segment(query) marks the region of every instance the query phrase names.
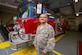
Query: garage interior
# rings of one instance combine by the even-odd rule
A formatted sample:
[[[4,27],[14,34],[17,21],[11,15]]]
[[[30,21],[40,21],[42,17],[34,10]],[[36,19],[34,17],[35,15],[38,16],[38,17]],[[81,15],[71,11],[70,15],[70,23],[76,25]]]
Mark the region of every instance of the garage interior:
[[[68,26],[67,33],[64,37],[66,38],[62,38],[59,42],[58,40],[55,48],[55,49],[61,53],[61,55],[81,55],[77,53],[78,49],[78,44],[79,42],[77,41],[82,41],[82,36],[81,38],[82,32],[82,0],[76,0],[78,1],[72,0],[31,0],[34,1],[39,2],[43,4],[49,9],[53,11],[54,11],[54,15],[56,18],[60,18],[62,15],[68,22]],[[25,0],[0,0],[0,26],[4,25],[2,26],[7,27],[9,25],[14,23],[13,18],[14,17],[18,15],[18,13],[17,8],[18,10],[18,5],[22,3],[23,1],[27,1]],[[11,52],[16,52],[9,49],[11,48],[9,47],[5,49],[6,50],[8,50],[9,51],[6,55],[8,55],[8,54],[11,55],[15,55],[18,53],[12,54],[9,53]],[[2,50],[1,48],[0,53],[4,55],[6,54],[5,53],[1,53],[2,52],[5,50],[3,48]],[[30,47],[29,48],[31,48],[36,49],[33,47],[34,46]],[[19,51],[20,54],[23,54],[21,52],[23,51]],[[8,37],[7,33],[7,29],[6,32],[5,36],[6,34]],[[27,48],[25,49],[23,50],[25,51],[27,49],[29,49]],[[5,37],[6,41],[8,38]],[[54,55],[59,55],[57,54],[51,54]],[[34,51],[33,49],[32,51]],[[5,51],[6,52],[8,51]]]

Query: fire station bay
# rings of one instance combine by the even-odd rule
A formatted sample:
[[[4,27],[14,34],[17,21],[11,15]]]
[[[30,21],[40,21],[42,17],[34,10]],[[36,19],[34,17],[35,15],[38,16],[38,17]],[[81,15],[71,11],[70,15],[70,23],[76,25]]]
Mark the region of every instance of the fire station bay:
[[[0,0],[0,55],[82,55],[82,0]]]

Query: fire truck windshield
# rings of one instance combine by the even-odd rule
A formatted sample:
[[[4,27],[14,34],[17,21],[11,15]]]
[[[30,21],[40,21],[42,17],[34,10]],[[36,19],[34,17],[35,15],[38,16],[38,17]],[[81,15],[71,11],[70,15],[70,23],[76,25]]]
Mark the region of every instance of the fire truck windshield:
[[[27,4],[23,6],[24,7],[19,8],[18,18],[27,18],[29,15],[28,11],[29,11],[28,7],[30,7],[28,5],[30,4]]]
[[[28,16],[28,11],[26,11],[22,14],[22,18],[27,18]]]

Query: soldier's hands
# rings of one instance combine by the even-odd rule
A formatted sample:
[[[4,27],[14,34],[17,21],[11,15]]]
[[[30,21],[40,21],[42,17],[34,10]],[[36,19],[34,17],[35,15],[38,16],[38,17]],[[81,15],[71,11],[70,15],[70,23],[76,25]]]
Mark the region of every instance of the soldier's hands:
[[[47,54],[43,49],[42,54],[43,55],[47,55]]]
[[[38,48],[36,46],[33,47]]]

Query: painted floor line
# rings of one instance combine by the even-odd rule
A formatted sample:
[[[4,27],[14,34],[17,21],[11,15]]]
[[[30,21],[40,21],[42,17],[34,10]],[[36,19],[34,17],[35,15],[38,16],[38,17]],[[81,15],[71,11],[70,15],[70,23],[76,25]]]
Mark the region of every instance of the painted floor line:
[[[63,38],[65,34],[63,34],[61,35],[56,38],[56,42]],[[63,55],[61,53],[55,50],[52,50],[52,52],[58,55]]]
[[[56,54],[57,55],[63,55],[57,51],[53,50],[52,52]]]
[[[63,38],[65,34],[63,34],[61,35],[56,38],[56,42]]]
[[[8,41],[4,42],[1,42],[0,45],[0,49],[2,49],[6,48],[10,46],[10,42]]]
[[[9,55],[36,55],[36,51],[34,47],[35,46],[29,46],[31,47],[27,47],[23,49],[18,51],[11,54]]]

